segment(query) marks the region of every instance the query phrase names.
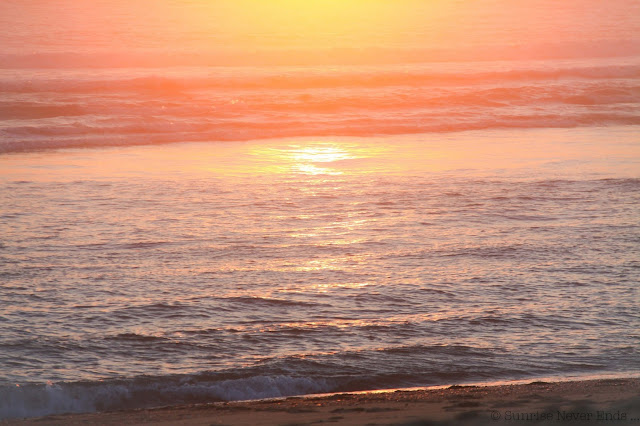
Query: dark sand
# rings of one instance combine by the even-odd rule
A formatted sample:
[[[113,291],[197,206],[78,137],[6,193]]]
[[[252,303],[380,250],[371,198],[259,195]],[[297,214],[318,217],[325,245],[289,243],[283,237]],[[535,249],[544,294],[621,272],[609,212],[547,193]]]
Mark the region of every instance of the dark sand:
[[[328,424],[351,425],[513,425],[546,424],[587,425],[640,425],[640,379],[608,379],[562,382],[533,382],[529,384],[489,386],[453,386],[441,389],[419,390],[405,390],[288,398],[284,399],[191,405],[127,411],[86,414],[57,415],[30,419],[5,421],[0,424],[33,425],[207,425],[313,425]]]

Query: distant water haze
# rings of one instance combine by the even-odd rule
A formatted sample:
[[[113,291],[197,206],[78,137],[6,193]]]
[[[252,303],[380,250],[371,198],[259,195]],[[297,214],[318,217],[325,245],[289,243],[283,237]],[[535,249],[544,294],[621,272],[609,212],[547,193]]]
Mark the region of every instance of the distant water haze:
[[[267,2],[254,0],[230,1],[192,1],[104,0],[89,3],[66,0],[55,2],[28,0],[23,2],[7,1],[0,4],[0,52],[6,55],[5,66],[28,64],[58,66],[244,65],[257,64],[301,65],[423,62],[442,60],[492,60],[576,58],[638,54],[640,48],[634,42],[640,30],[638,1],[630,0],[603,1],[574,0],[561,2],[542,0],[484,0],[469,2],[449,0],[422,1],[414,0],[389,1],[385,0],[315,1],[280,0]]]

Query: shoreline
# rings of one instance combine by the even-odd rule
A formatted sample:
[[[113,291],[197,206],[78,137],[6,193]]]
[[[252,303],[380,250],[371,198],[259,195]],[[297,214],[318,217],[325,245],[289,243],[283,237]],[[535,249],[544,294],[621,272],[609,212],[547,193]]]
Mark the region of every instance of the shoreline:
[[[428,388],[383,390],[317,395],[309,395],[260,400],[169,406],[147,409],[79,414],[65,414],[0,421],[1,425],[75,425],[86,424],[117,425],[121,424],[134,425],[307,425],[323,423],[357,425],[393,425],[502,424],[640,424],[640,377],[618,378],[583,379],[551,382],[538,379],[528,383],[437,386]]]

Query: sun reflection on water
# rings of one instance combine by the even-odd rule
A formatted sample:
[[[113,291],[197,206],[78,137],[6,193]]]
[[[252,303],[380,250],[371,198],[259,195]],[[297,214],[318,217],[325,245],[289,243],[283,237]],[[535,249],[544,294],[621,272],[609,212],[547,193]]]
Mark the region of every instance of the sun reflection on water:
[[[288,173],[293,173],[305,175],[341,175],[346,173],[361,172],[366,172],[361,163],[366,160],[377,158],[381,155],[382,151],[381,147],[369,147],[353,143],[334,141],[314,141],[312,142],[298,142],[287,145],[264,147],[256,147],[249,152],[253,157],[259,159],[263,172]]]
[[[346,145],[341,145],[324,143],[319,145],[305,146],[294,145],[288,154],[295,162],[331,162],[348,159],[356,158],[353,153],[348,152]]]

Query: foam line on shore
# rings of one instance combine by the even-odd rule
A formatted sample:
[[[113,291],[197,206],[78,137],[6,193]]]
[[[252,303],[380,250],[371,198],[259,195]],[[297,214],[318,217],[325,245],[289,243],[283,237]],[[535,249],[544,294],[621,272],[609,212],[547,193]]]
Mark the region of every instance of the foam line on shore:
[[[239,425],[243,424],[270,425],[294,423],[307,424],[326,422],[354,425],[377,424],[395,424],[399,425],[422,424],[437,425],[456,424],[469,425],[490,424],[499,421],[526,421],[537,424],[554,423],[570,420],[572,424],[589,424],[597,421],[630,421],[640,418],[640,378],[603,378],[595,380],[569,380],[565,381],[547,382],[538,380],[523,384],[462,385],[441,386],[417,390],[398,390],[355,392],[223,403],[197,404],[101,413],[59,415],[30,419],[6,421],[2,424],[20,425],[97,424],[109,425],[122,424],[172,424],[207,425],[216,424]]]

